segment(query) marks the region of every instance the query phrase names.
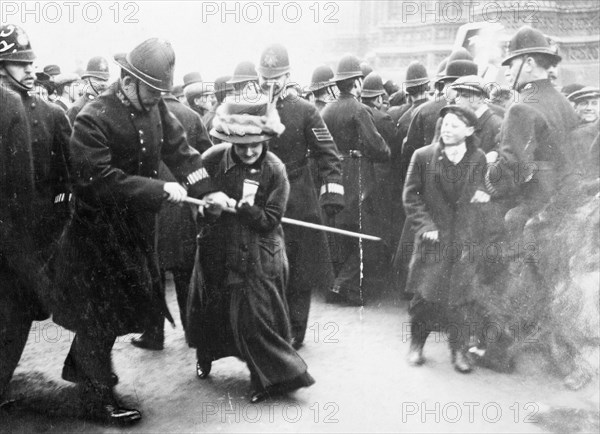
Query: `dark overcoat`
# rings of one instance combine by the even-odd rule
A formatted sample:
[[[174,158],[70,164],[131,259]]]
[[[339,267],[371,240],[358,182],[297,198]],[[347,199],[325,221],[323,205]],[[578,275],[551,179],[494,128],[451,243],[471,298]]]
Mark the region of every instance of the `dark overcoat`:
[[[338,99],[327,106],[323,111],[323,118],[338,147],[342,161],[342,169],[345,200],[344,210],[336,216],[336,226],[356,230],[360,227],[361,214],[368,214],[373,215],[375,209],[373,193],[376,187],[373,163],[378,162],[384,163],[389,161],[390,151],[385,141],[379,133],[369,112],[352,94],[343,92],[339,95]]]
[[[198,196],[212,190],[209,176],[202,166],[200,154],[188,145],[181,124],[170,114],[162,100],[147,111],[138,111],[124,95],[117,82],[98,98],[85,106],[76,119],[70,144],[75,198],[75,211],[60,241],[60,249],[52,268],[55,275],[56,306],[53,311],[55,322],[73,331],[85,330],[88,334],[100,329],[118,335],[145,330],[150,316],[165,312],[164,300],[160,296],[160,278],[156,248],[156,216],[164,199],[164,181],[157,179],[161,159],[181,183],[188,187],[190,196]]]
[[[17,305],[24,310],[23,315],[31,314],[32,318],[41,320],[48,316],[40,301],[40,294],[48,288],[43,286],[43,262],[33,238],[33,209],[35,196],[33,160],[27,116],[19,95],[0,85],[0,99],[2,106],[0,113],[0,305],[4,307]],[[12,324],[2,323],[0,327],[8,327]]]
[[[252,165],[245,165],[236,157],[231,145],[223,143],[215,146],[203,154],[204,164],[218,189],[237,201],[241,200],[246,181],[258,183],[254,204],[247,213],[223,213],[216,220],[208,218],[202,226],[199,236],[197,253],[188,302],[186,334],[190,346],[198,348],[199,359],[212,360],[228,356],[237,356],[246,361],[252,374],[253,381],[264,387],[290,380],[306,372],[306,365],[290,345],[291,334],[285,294],[288,274],[288,266],[281,222],[289,195],[290,189],[283,162],[265,148],[259,160]]]
[[[158,230],[158,250],[161,269],[170,270],[177,268],[191,270],[193,266],[196,247],[196,235],[195,212],[189,204],[176,204],[164,203],[159,213],[158,219],[159,223]],[[203,122],[198,114],[171,95],[167,95],[163,98],[169,110],[182,125],[186,133],[188,144],[200,153],[205,151],[213,145]],[[159,167],[159,179],[170,182],[177,180],[170,172],[163,162]]]
[[[524,207],[524,219],[536,212],[549,202],[560,184],[562,178],[572,170],[568,156],[570,150],[567,141],[568,136],[578,123],[578,118],[573,108],[564,96],[554,88],[549,79],[530,82],[520,90],[518,100],[509,107],[501,127],[499,150],[500,157],[495,169],[489,170],[486,179],[488,189],[497,197],[515,197],[519,206]]]
[[[64,111],[55,104],[50,103],[19,88],[12,87],[21,97],[27,116],[29,126],[34,166],[35,197],[34,202],[34,239],[44,259],[49,258],[56,246],[57,241],[70,214],[69,202],[70,196],[70,177],[68,165],[69,153],[69,141],[71,134],[71,127]]]
[[[319,224],[323,224],[321,207],[325,205],[344,205],[341,177],[341,166],[337,148],[317,108],[291,91],[286,96],[277,100],[276,107],[285,130],[281,135],[270,140],[269,149],[285,164],[290,186],[290,194],[285,217]],[[307,292],[329,287],[333,279],[333,273],[326,236],[324,232],[290,226],[285,227],[290,264],[290,274],[289,291],[294,293]],[[309,156],[314,159],[317,168],[320,185],[315,186],[308,161]]]
[[[436,143],[415,151],[407,176],[403,197],[407,218],[413,228],[415,249],[410,262],[407,286],[408,291],[418,294],[427,301],[441,303],[445,305],[459,305],[471,300],[471,282],[475,276],[475,266],[481,258],[481,249],[484,248],[483,229],[486,222],[483,204],[469,203],[477,190],[485,191],[484,176],[486,165],[485,154],[473,145],[468,145],[466,154],[457,165],[452,164],[443,153],[443,143]],[[422,239],[424,232],[439,230],[439,243],[432,243]]]

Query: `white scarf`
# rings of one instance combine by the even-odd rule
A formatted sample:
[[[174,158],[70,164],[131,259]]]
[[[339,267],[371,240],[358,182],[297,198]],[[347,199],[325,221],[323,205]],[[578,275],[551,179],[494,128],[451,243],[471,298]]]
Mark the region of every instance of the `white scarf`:
[[[453,146],[444,146],[444,152],[447,158],[455,165],[459,163],[462,159],[467,151],[466,144],[463,142],[462,144]]]

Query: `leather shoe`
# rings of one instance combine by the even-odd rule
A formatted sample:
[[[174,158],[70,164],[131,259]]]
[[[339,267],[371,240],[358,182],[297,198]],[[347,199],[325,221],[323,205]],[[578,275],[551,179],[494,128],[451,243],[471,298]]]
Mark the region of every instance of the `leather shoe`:
[[[131,340],[131,344],[139,348],[159,351],[164,349],[164,339],[152,338],[147,337],[145,333],[138,338],[134,338]]]
[[[211,371],[212,366],[212,362],[208,361],[209,362],[203,362],[197,361],[196,366],[196,373],[198,378],[201,379],[206,379],[209,375]]]
[[[420,366],[424,364],[425,363],[425,359],[423,355],[423,347],[415,347],[411,346],[407,358],[409,365],[414,366]]]
[[[469,360],[466,356],[463,351],[457,351],[455,355],[453,363],[455,370],[461,373],[469,373],[473,370]]]
[[[263,391],[259,391],[253,392],[251,397],[250,399],[250,403],[255,404],[264,401],[270,397],[268,391],[264,390]]]
[[[97,419],[105,423],[123,425],[129,425],[138,422],[142,416],[140,411],[135,409],[128,409],[116,404],[104,404],[92,414],[93,418]]]
[[[61,377],[66,381],[74,383],[81,383],[85,381],[85,377],[74,365],[68,364],[64,364]],[[117,385],[119,382],[119,377],[115,373],[111,373],[110,378],[110,385],[113,386]]]

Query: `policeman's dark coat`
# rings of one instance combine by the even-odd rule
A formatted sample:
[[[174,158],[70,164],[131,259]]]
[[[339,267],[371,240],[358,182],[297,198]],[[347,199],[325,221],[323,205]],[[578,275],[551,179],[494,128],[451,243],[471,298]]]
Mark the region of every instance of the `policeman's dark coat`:
[[[68,163],[69,157],[69,141],[71,133],[71,127],[65,113],[56,105],[45,101],[20,89],[11,87],[20,95],[27,114],[33,155],[35,192],[34,205],[34,239],[42,255],[46,259],[50,256],[53,250],[65,224],[69,217],[70,179]]]
[[[374,204],[376,211],[375,235],[379,235],[388,241],[391,235],[391,208],[392,204],[391,193],[391,168],[390,161],[374,164],[376,186],[374,194]],[[389,149],[396,133],[396,127],[391,117],[374,106],[365,103],[365,105],[372,117],[376,128],[378,132],[382,137]]]
[[[459,305],[470,300],[472,295],[470,282],[474,279],[474,260],[480,258],[480,250],[483,246],[483,228],[486,223],[483,204],[469,203],[477,190],[485,191],[484,176],[486,165],[485,154],[472,144],[467,144],[467,152],[456,167],[448,160],[443,151],[443,143],[435,143],[420,149],[414,153],[407,176],[403,197],[407,220],[407,224],[411,224],[414,235],[415,249],[410,262],[407,290],[418,294],[427,301],[455,305]],[[439,230],[439,243],[431,243],[422,239],[424,232]]]
[[[235,155],[231,145],[223,143],[215,146],[203,154],[204,164],[218,189],[237,201],[241,201],[245,180],[259,183],[251,212],[234,214],[224,212],[216,219],[207,216],[199,235],[198,247],[188,303],[186,335],[190,345],[196,348],[200,360],[213,360],[228,356],[238,356],[248,363],[254,385],[263,389],[274,384],[285,382],[306,373],[307,366],[290,345],[291,334],[285,294],[288,275],[288,265],[281,223],[290,190],[283,162],[265,148],[259,160],[252,165],[244,165]]]
[[[530,82],[520,90],[518,101],[512,104],[505,115],[500,134],[498,171],[488,171],[487,184],[489,190],[497,197],[515,196],[519,204],[527,208],[525,214],[530,215],[548,203],[560,184],[560,180],[571,170],[568,157],[569,149],[566,138],[578,124],[578,118],[573,108],[564,96],[554,88],[549,79]]]
[[[42,285],[47,282],[43,274],[43,263],[34,240],[33,214],[35,197],[33,155],[31,147],[27,115],[19,95],[0,85],[0,101],[4,102],[0,115],[0,305],[3,309],[17,304],[23,315],[31,314],[33,319],[43,320],[47,315],[39,300],[38,294],[42,294],[47,288]],[[3,323],[2,328],[10,325]],[[8,318],[10,314],[2,317]]]
[[[503,119],[503,118],[489,108],[488,107],[479,119],[475,130],[475,134],[479,140],[479,147],[486,154],[492,151],[496,151],[498,150],[500,135],[499,135]]]
[[[175,268],[191,270],[194,264],[194,258],[196,247],[196,226],[194,218],[194,213],[190,205],[185,205],[164,203],[159,214],[158,248],[160,265],[163,270],[171,270]],[[188,144],[200,153],[204,152],[212,146],[207,130],[198,114],[171,95],[167,95],[163,98],[168,109],[182,125],[186,133]],[[165,164],[160,162],[159,179],[170,182],[176,181],[176,179],[167,168]]]
[[[92,95],[86,93],[79,98],[67,109],[66,113],[71,125],[74,125],[74,122],[77,115],[85,105],[89,102],[94,100],[96,98]]]
[[[343,206],[344,200],[341,173],[341,166],[337,148],[320,114],[314,106],[294,93],[289,91],[284,98],[277,99],[276,107],[285,130],[281,135],[270,140],[268,149],[284,162],[290,184],[290,194],[285,217],[322,224],[321,206],[334,205]],[[323,232],[294,227],[286,227],[286,241],[290,255],[290,292],[306,292],[327,287],[333,278],[333,273],[326,236]],[[309,153],[316,163],[321,184],[315,187],[308,162]]]
[[[156,249],[156,215],[164,199],[164,181],[157,179],[160,159],[164,162],[178,180],[189,188],[189,194],[197,196],[212,190],[209,177],[202,165],[200,154],[187,144],[182,126],[170,113],[162,100],[147,112],[139,111],[127,100],[116,82],[103,94],[85,107],[76,118],[73,135],[70,142],[74,184],[75,211],[61,238],[59,252],[52,268],[55,273],[57,306],[54,311],[54,321],[70,330],[91,332],[101,330],[119,335],[144,330],[148,319],[159,312],[164,313],[164,301],[160,296],[160,279]]]
[[[326,107],[323,112],[323,118],[339,149],[342,160],[345,201],[344,210],[336,216],[336,226],[359,229],[360,213],[373,214],[375,209],[372,194],[376,186],[375,181],[373,163],[378,162],[384,163],[389,161],[390,151],[385,141],[378,132],[373,120],[367,109],[350,93],[343,92],[339,95],[337,100]]]

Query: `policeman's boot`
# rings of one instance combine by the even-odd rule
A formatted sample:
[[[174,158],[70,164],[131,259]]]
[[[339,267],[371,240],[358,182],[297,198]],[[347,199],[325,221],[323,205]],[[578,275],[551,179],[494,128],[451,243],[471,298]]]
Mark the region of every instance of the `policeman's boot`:
[[[411,324],[411,340],[410,349],[407,358],[409,365],[414,366],[420,366],[425,363],[425,359],[423,355],[423,351],[424,347],[428,334],[425,329],[424,324],[417,322],[413,321]]]
[[[85,406],[86,416],[90,418],[107,424],[126,425],[130,425],[141,420],[141,412],[136,409],[129,409],[120,404],[113,393],[112,387],[94,380],[86,380],[83,392],[85,395]]]
[[[151,350],[164,350],[164,318],[162,318],[159,323],[159,325],[154,325],[150,327],[138,338],[132,338],[131,344],[139,348]]]
[[[470,373],[473,368],[470,360],[464,349],[451,348],[452,361],[453,365],[456,371],[462,373]]]

